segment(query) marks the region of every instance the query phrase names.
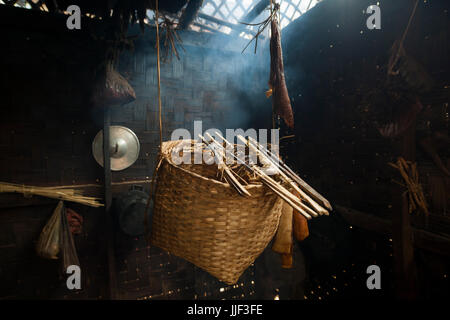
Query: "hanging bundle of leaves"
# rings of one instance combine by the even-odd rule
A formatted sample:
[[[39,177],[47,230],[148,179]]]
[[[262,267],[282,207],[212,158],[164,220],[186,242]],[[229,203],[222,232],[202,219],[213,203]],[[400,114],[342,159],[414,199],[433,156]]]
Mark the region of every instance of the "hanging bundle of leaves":
[[[409,214],[417,210],[424,213],[424,214],[429,215],[429,212],[427,202],[423,192],[422,186],[419,181],[419,174],[417,168],[417,163],[408,161],[399,156],[396,163],[389,163],[389,165],[399,171],[404,181],[404,184],[400,182],[394,180],[394,182],[398,184],[407,188],[407,192],[409,201]]]
[[[163,62],[170,62],[174,55],[180,61],[179,51],[178,53],[177,45],[181,47],[184,52],[185,50],[183,46],[182,39],[178,35],[175,29],[175,23],[171,20],[165,16],[164,16],[161,24],[161,28],[165,31],[165,35],[164,46],[165,49],[163,57]]]

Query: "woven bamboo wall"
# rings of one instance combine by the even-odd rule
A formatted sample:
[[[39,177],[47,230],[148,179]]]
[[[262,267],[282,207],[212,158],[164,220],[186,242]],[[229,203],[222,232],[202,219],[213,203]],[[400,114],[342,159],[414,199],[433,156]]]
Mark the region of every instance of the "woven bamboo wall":
[[[97,61],[96,46],[86,37],[72,37],[28,29],[23,30],[9,29],[5,40],[8,44],[0,55],[2,98],[0,125],[0,181],[42,185],[102,184],[102,169],[91,156],[91,140],[102,127],[102,113],[89,105],[90,86]],[[0,298],[35,298],[96,299],[108,298],[106,258],[103,254],[103,210],[68,204],[84,217],[83,234],[75,236],[83,274],[81,291],[74,293],[67,290],[57,270],[59,264],[38,259],[33,250],[37,238],[57,203],[37,198],[25,199],[21,196],[0,195]],[[164,139],[176,128],[192,128],[193,120],[203,120],[204,129],[214,126],[224,128],[227,124],[222,120],[237,111],[235,92],[256,89],[251,81],[260,77],[256,70],[240,68],[247,58],[236,51],[221,51],[214,48],[214,60],[210,50],[201,47],[201,39],[190,33],[191,44],[187,45],[180,61],[176,60],[162,66]],[[236,286],[223,286],[211,276],[189,264],[156,248],[149,248],[143,237],[129,238],[116,230],[116,255],[120,298],[133,299],[251,298],[255,293],[255,277],[253,267],[248,270]],[[159,142],[156,113],[155,55],[151,37],[137,42],[135,51],[124,53],[119,68],[136,90],[137,100],[129,105],[114,109],[112,113],[113,124],[124,125],[135,131],[141,141],[141,153],[138,161],[130,169],[112,174],[114,182],[144,180],[151,176]],[[128,187],[115,188],[115,192],[126,192]],[[52,20],[45,20],[41,25],[52,26]],[[89,191],[101,195],[101,187]],[[238,76],[242,72],[252,75],[246,78]],[[251,112],[242,125],[253,118]],[[236,123],[235,114],[230,119]]]

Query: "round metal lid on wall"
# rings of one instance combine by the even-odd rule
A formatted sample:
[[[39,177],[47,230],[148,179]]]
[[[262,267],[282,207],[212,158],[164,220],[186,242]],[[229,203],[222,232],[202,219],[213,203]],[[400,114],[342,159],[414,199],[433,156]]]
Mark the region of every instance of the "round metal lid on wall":
[[[110,126],[110,146],[111,168],[112,171],[121,171],[133,165],[139,157],[140,147],[139,139],[133,131],[128,128],[121,126]],[[92,148],[93,155],[98,164],[103,165],[103,129],[97,133],[97,134],[93,141]]]

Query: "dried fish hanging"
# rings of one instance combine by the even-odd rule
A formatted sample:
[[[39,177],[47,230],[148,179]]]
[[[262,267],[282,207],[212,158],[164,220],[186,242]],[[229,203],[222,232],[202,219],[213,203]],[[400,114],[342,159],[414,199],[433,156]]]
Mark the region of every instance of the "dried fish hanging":
[[[242,23],[251,26],[258,26],[258,32],[246,46],[243,51],[244,52],[251,42],[255,41],[255,54],[257,48],[258,38],[270,23],[271,28],[270,51],[271,61],[270,68],[269,89],[266,93],[267,98],[273,96],[272,100],[273,114],[282,117],[289,128],[294,128],[294,118],[291,104],[286,84],[281,42],[281,31],[279,25],[280,17],[279,19],[280,5],[271,1],[271,12],[268,18],[262,22],[257,24],[252,24]]]

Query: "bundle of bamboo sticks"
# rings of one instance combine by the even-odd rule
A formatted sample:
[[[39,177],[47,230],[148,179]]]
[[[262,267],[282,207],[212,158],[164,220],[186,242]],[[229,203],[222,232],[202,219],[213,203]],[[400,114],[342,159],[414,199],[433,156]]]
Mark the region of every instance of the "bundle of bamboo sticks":
[[[27,197],[34,195],[55,199],[62,200],[79,203],[85,205],[93,207],[98,207],[105,206],[99,202],[99,198],[85,196],[78,190],[68,187],[60,188],[62,187],[47,187],[27,186],[23,185],[0,182],[0,193],[20,193]]]
[[[270,164],[275,171],[275,175],[282,181],[277,180],[264,172],[263,168],[255,164],[247,163],[238,157],[234,152],[234,146],[216,131],[215,135],[221,139],[225,145],[221,144],[209,134],[205,133],[209,141],[204,136],[198,135],[202,140],[212,151],[216,158],[222,159],[226,156],[230,156],[245,167],[248,171],[259,178],[264,185],[265,185],[285,201],[290,206],[307,219],[321,215],[327,215],[332,208],[328,200],[327,200],[304,181],[275,154],[253,139],[247,139],[239,135],[238,139],[248,147],[250,152],[255,152],[263,163]],[[224,169],[225,175],[228,182],[240,195],[251,196],[235,177],[236,174],[226,165],[224,161],[220,161],[220,167]]]
[[[423,192],[422,187],[419,181],[419,177],[417,169],[417,164],[410,161],[406,161],[404,158],[400,157],[397,160],[396,164],[392,163],[388,163],[391,167],[398,169],[405,183],[405,185],[397,181],[393,181],[396,183],[407,188],[408,195],[409,201],[409,213],[411,213],[417,209],[421,209],[425,214],[429,214],[427,203]]]

